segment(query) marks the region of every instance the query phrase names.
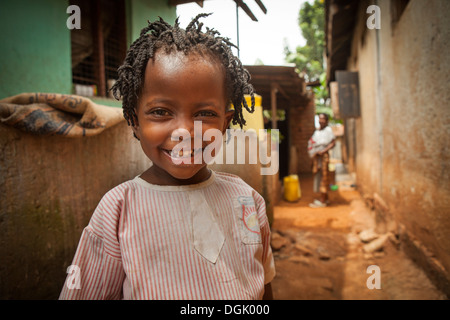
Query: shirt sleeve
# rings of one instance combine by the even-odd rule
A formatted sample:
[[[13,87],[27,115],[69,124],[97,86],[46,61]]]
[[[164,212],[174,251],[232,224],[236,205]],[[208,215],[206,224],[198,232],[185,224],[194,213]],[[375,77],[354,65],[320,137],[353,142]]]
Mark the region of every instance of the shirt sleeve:
[[[276,272],[275,267],[272,251],[270,244],[271,234],[270,227],[266,213],[266,207],[265,202],[262,196],[255,192],[255,195],[254,195],[258,218],[260,222],[261,237],[263,246],[263,251],[262,262],[264,269],[264,283],[265,285],[271,282],[275,276]]]
[[[68,275],[65,282],[59,298],[61,300],[103,300],[122,299],[123,285],[125,277],[122,264],[119,245],[116,232],[116,227],[121,208],[119,204],[112,201],[111,194],[107,194],[102,200],[95,211],[88,226],[83,231],[72,264],[67,270]]]

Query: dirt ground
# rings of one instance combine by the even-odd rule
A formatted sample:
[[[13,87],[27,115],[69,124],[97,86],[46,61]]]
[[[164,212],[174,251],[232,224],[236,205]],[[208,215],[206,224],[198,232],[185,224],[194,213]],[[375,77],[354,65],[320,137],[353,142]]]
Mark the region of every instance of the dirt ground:
[[[283,200],[275,208],[272,229],[272,245],[277,273],[272,283],[274,300],[443,300],[448,298],[432,284],[423,271],[402,252],[401,246],[392,235],[375,251],[369,253],[363,247],[384,236],[379,234],[377,239],[370,241],[362,236],[375,228],[374,215],[365,204],[361,196],[354,186],[350,175],[343,174],[336,176],[337,191],[329,191],[330,205],[325,208],[309,208],[309,203],[313,201],[315,196],[312,191],[312,176],[299,176],[302,196],[298,202],[292,203]],[[366,269],[372,265],[378,266],[380,288],[369,289],[366,283],[375,284],[374,271]]]

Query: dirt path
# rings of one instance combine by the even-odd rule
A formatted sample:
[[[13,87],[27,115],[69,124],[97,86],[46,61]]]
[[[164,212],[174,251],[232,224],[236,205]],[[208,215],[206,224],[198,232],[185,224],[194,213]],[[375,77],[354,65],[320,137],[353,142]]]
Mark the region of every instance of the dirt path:
[[[330,204],[327,208],[313,209],[307,205],[314,200],[311,176],[300,176],[302,197],[297,203],[290,203],[283,201],[275,207],[272,240],[277,274],[272,283],[274,298],[282,300],[351,300],[355,299],[374,300],[396,300],[448,299],[443,293],[436,289],[422,271],[410,260],[404,254],[394,237],[387,239],[379,250],[369,253],[365,252],[363,246],[374,241],[366,242],[361,241],[361,231],[375,228],[373,214],[366,206],[359,193],[351,186],[352,182],[347,176],[337,177],[338,191],[330,191]],[[377,283],[375,279],[376,271],[367,272],[367,268],[372,265],[378,266],[380,289],[369,289],[367,283],[370,276],[369,285]]]

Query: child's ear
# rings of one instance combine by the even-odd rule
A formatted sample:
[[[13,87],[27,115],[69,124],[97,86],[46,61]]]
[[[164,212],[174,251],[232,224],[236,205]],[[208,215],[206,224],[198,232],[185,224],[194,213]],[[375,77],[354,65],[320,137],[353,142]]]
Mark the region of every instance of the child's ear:
[[[132,126],[133,135],[136,139],[140,141],[140,134],[137,126],[135,125],[136,126]]]
[[[138,120],[135,117],[134,122],[133,126],[132,124],[131,126],[133,133],[134,137],[140,141],[141,140],[139,126]]]
[[[227,128],[229,127],[230,123],[233,118],[235,110],[229,110],[227,112],[226,110],[225,116],[224,127],[222,131],[223,135],[225,133]]]

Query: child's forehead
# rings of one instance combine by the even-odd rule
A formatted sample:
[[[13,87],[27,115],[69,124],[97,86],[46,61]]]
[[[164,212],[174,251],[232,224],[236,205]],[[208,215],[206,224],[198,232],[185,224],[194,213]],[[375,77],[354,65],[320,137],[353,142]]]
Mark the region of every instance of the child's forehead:
[[[182,96],[184,100],[206,100],[217,99],[227,102],[228,98],[225,73],[224,73],[220,63],[193,52],[186,54],[183,52],[175,51],[167,53],[163,49],[160,53],[155,53],[154,58],[149,60],[145,73],[141,97],[147,97],[157,95],[178,99]]]
[[[188,51],[182,51],[172,48],[166,48],[162,47],[156,50],[153,56],[153,60],[163,59],[167,62],[172,61],[178,61],[182,60],[186,63],[199,62],[203,61],[223,66],[223,63],[219,55],[211,50],[202,45],[198,45],[189,49]]]
[[[173,51],[167,52],[164,50],[158,50],[154,55],[153,59],[149,60],[147,65],[145,78],[150,77],[156,72],[160,75],[162,73],[166,75],[175,76],[188,70],[191,69],[191,72],[194,72],[198,69],[210,69],[215,75],[223,77],[225,80],[225,70],[220,60],[204,54],[194,51],[186,53],[179,51]]]

